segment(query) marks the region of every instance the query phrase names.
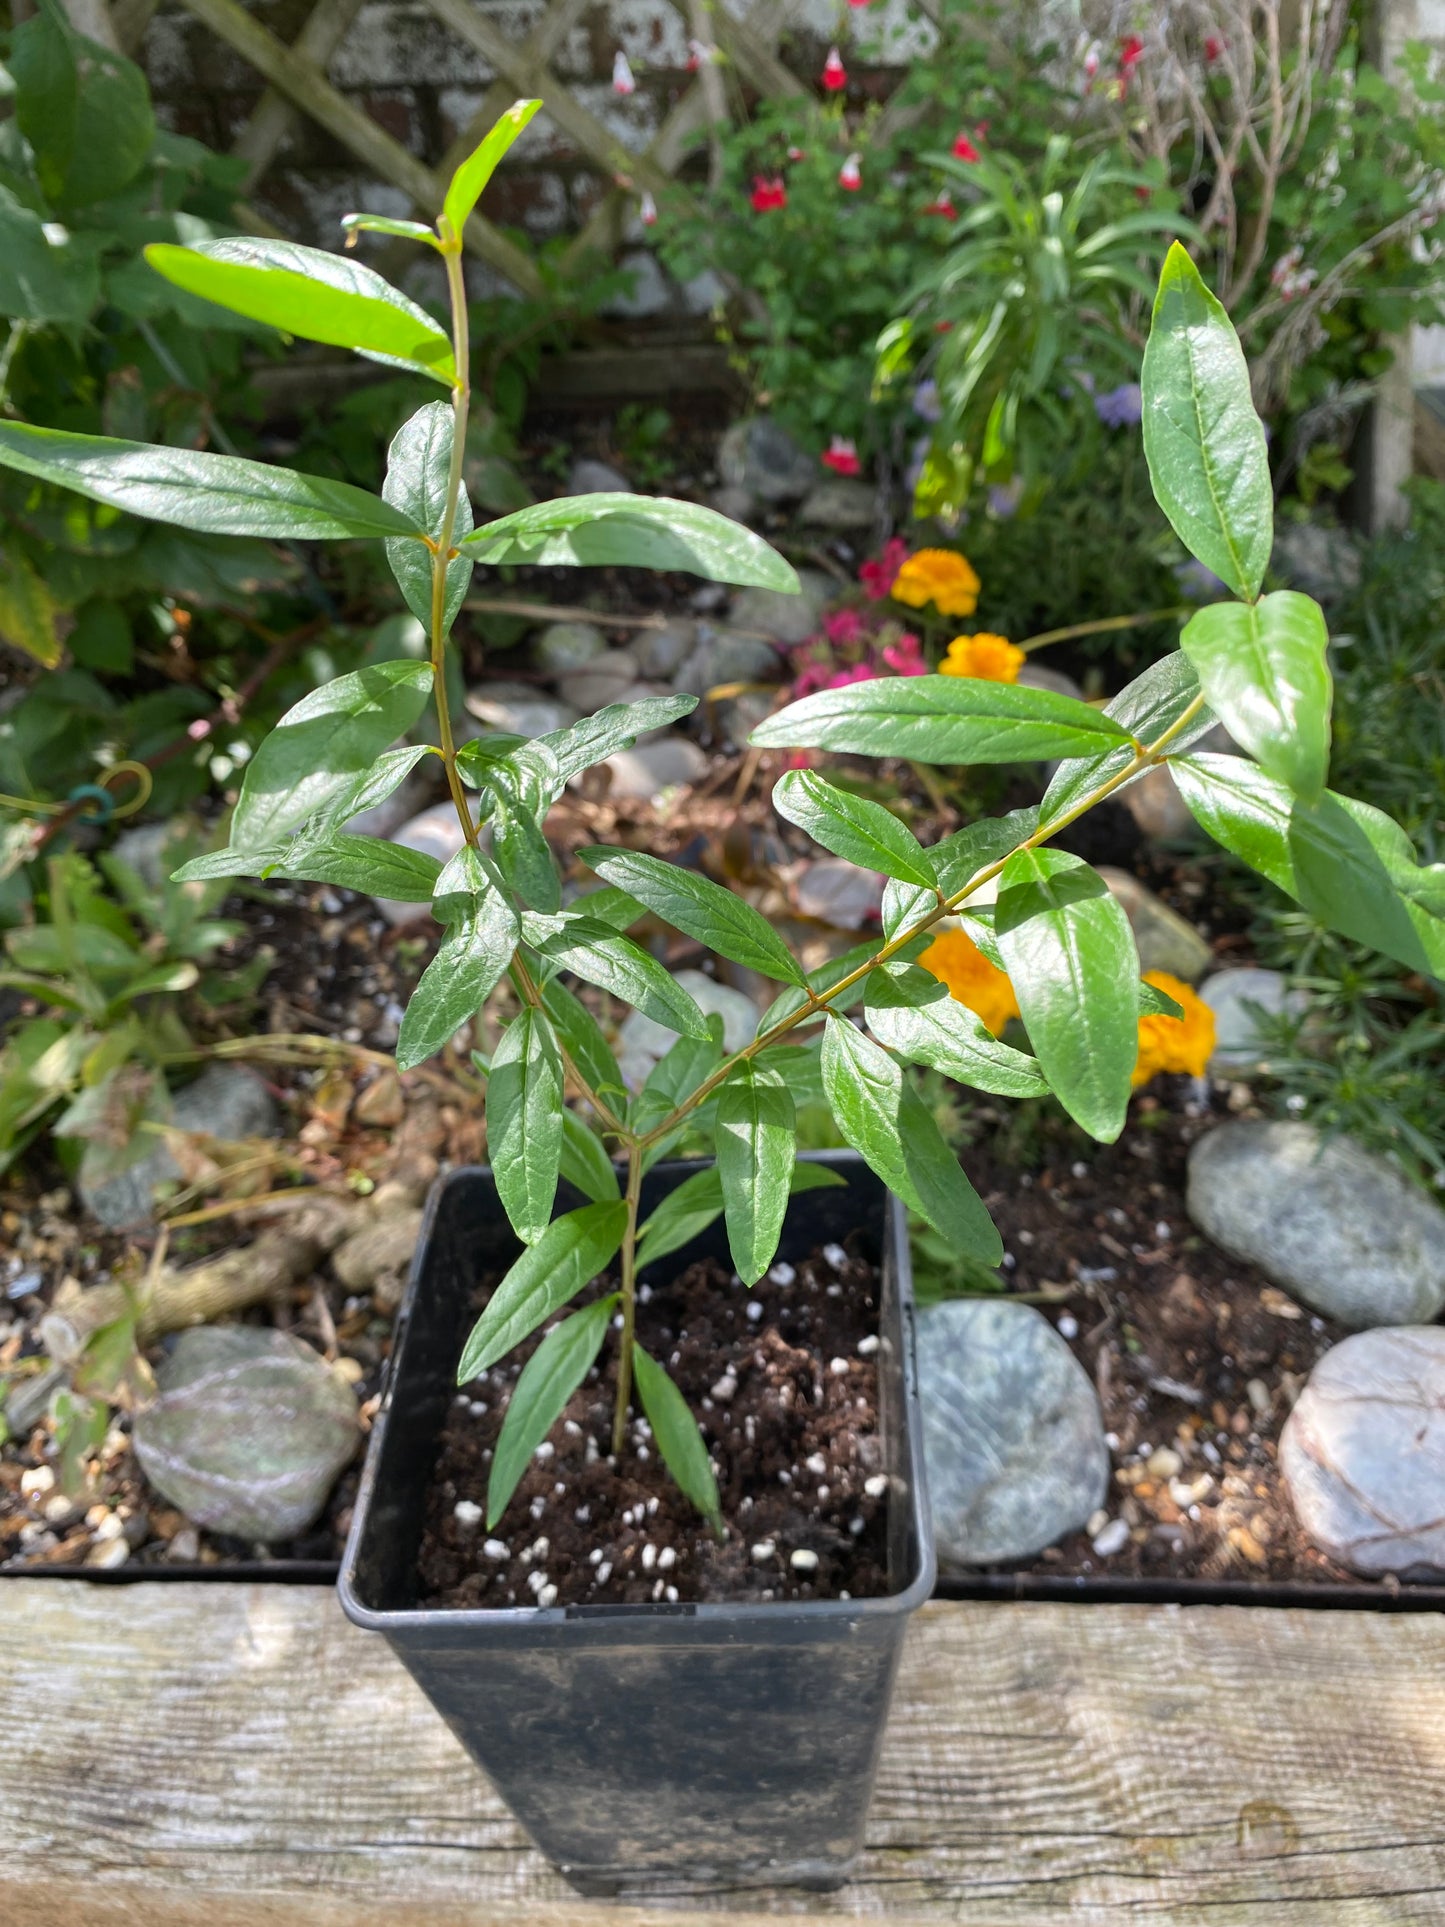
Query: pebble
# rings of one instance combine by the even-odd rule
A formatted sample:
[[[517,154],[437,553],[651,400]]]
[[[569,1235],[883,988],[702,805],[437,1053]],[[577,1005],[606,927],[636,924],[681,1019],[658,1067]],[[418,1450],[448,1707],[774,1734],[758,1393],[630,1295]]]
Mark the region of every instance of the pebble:
[[[857,1346],[858,1354],[864,1357],[871,1356],[879,1350],[880,1340],[876,1334],[870,1334],[861,1339]]]
[[[482,1549],[484,1556],[493,1561],[503,1561],[510,1558],[510,1548],[508,1544],[495,1538],[489,1538],[484,1541]]]
[[[849,1363],[845,1358],[835,1357],[830,1362],[830,1372],[836,1376],[845,1376],[849,1369]]]
[[[767,1275],[770,1282],[781,1287],[792,1286],[797,1276],[795,1268],[791,1264],[781,1261],[772,1266]]]
[[[605,1584],[610,1577],[613,1569],[612,1561],[604,1561],[597,1566],[596,1577],[596,1584]]]
[[[1067,1340],[1071,1340],[1077,1337],[1079,1329],[1077,1320],[1070,1313],[1062,1313],[1057,1320],[1057,1329],[1061,1337]]]
[[[558,1597],[558,1589],[556,1585],[550,1583],[543,1586],[538,1595],[537,1602],[539,1607],[546,1608],[553,1606],[556,1602]]]
[[[1092,1514],[1087,1522],[1085,1529],[1091,1539],[1097,1536],[1104,1528],[1108,1522],[1108,1514],[1103,1508],[1099,1508]]]
[[[882,1498],[888,1491],[890,1482],[886,1474],[875,1474],[865,1481],[864,1490],[866,1495],[873,1498]]]
[[[792,1569],[801,1573],[810,1573],[818,1570],[819,1560],[817,1553],[805,1548],[798,1548],[791,1553],[789,1562]]]
[[[56,1493],[46,1501],[42,1509],[43,1516],[48,1523],[55,1524],[68,1518],[74,1509],[73,1502],[63,1493]]]
[[[95,1543],[106,1543],[122,1538],[125,1534],[125,1522],[118,1512],[108,1512],[94,1528],[92,1536]]]
[[[675,1548],[671,1546],[664,1546],[659,1553],[657,1561],[659,1570],[670,1570],[675,1566],[677,1556]]]
[[[644,1571],[651,1571],[657,1563],[657,1547],[650,1542],[643,1545],[641,1553],[641,1563]]]
[[[200,1547],[199,1535],[193,1527],[184,1527],[176,1533],[167,1546],[166,1555],[167,1560],[175,1563],[188,1564],[194,1563],[199,1559]]]
[[[755,1323],[759,1322],[763,1316],[763,1307],[760,1302],[750,1302],[746,1309],[746,1316],[749,1321]]]
[[[1250,1404],[1257,1415],[1261,1417],[1267,1417],[1271,1411],[1273,1402],[1270,1391],[1263,1381],[1256,1377],[1247,1382],[1246,1391]]]
[[[753,1561],[760,1564],[768,1562],[774,1558],[776,1549],[773,1543],[769,1541],[763,1541],[754,1544],[751,1548],[751,1556]]]
[[[819,1477],[823,1476],[827,1470],[827,1461],[822,1453],[814,1453],[805,1461],[807,1469]]]
[[[1270,1048],[1262,1021],[1283,1016],[1299,1017],[1309,1009],[1308,994],[1290,987],[1289,980],[1279,972],[1253,967],[1242,967],[1213,973],[1201,984],[1199,994],[1215,1015],[1215,1044],[1208,1068],[1213,1077],[1238,1077],[1266,1068]]]
[[[829,1243],[822,1248],[822,1256],[829,1266],[836,1271],[841,1271],[847,1263],[847,1254],[844,1248],[836,1243]]]
[[[728,1371],[710,1387],[710,1394],[713,1399],[721,1403],[729,1403],[735,1396],[738,1389],[738,1381],[732,1373]]]
[[[20,1487],[22,1495],[28,1498],[37,1498],[52,1491],[56,1483],[56,1476],[53,1468],[47,1465],[41,1465],[23,1472]]]
[[[550,1460],[555,1454],[555,1448],[551,1441],[544,1441],[535,1448],[534,1457],[537,1461],[545,1462]]]
[[[1146,1461],[1146,1469],[1153,1478],[1166,1480],[1177,1475],[1182,1470],[1183,1462],[1179,1454],[1170,1448],[1161,1447],[1151,1452]]]
[[[1129,1542],[1130,1530],[1125,1520],[1121,1518],[1114,1518],[1101,1528],[1091,1539],[1092,1548],[1096,1555],[1102,1558],[1112,1557],[1122,1551]]]

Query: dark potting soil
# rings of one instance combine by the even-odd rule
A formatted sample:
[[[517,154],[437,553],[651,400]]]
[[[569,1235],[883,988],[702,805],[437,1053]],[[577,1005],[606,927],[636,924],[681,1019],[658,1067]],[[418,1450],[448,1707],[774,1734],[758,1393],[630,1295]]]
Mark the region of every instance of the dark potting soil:
[[[697,1417],[717,1469],[725,1536],[716,1539],[669,1476],[646,1425],[635,1417],[622,1461],[610,1455],[615,1348],[610,1344],[531,1464],[493,1534],[484,1518],[488,1474],[512,1386],[541,1334],[467,1388],[450,1408],[429,1493],[419,1567],[423,1605],[449,1607],[877,1597],[888,1593],[886,1542],[887,1495],[878,1409],[879,1274],[850,1242],[817,1250],[796,1268],[778,1264],[751,1292],[714,1260],[696,1262],[667,1285],[639,1290],[637,1338],[668,1370]],[[602,1279],[586,1295],[613,1288]]]

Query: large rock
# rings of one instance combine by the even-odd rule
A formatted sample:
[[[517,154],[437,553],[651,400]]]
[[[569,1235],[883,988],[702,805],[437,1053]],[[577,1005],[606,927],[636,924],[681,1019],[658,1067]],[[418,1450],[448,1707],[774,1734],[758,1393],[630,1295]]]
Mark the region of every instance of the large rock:
[[[798,518],[804,525],[839,533],[854,533],[871,530],[878,514],[878,496],[873,486],[859,480],[841,477],[819,483],[809,492],[798,512]]]
[[[683,737],[665,734],[654,739],[642,738],[632,750],[618,752],[603,765],[610,777],[609,795],[614,798],[651,799],[666,790],[698,783],[708,771],[709,759],[696,744]]]
[[[798,877],[794,887],[794,903],[800,915],[827,923],[836,929],[855,931],[880,924],[886,878],[882,874],[861,868],[839,858],[823,857],[809,864]]]
[[[1445,1576],[1445,1328],[1428,1328],[1369,1331],[1349,1338],[1327,1352],[1315,1368],[1281,1435],[1280,1464],[1303,1528],[1311,1541],[1331,1558],[1362,1573],[1437,1580]]]
[[[533,658],[539,670],[550,676],[563,676],[579,670],[604,653],[608,645],[602,629],[593,623],[578,620],[554,622],[543,629],[533,642]]]
[[[1223,1124],[1196,1142],[1189,1156],[1187,1203],[1192,1220],[1220,1247],[1254,1264],[1320,1313],[1361,1328],[1429,1323],[1445,1308],[1445,1214],[1385,1161],[1347,1137],[1328,1138],[1306,1123],[1240,1121]]]
[[[635,492],[628,477],[610,464],[591,458],[579,458],[573,462],[568,478],[567,495],[572,496],[612,492],[631,493]]]
[[[781,665],[778,650],[762,636],[736,634],[726,627],[701,622],[695,647],[674,675],[674,688],[680,693],[705,696],[710,689],[738,682],[777,681]]]
[[[780,645],[793,648],[818,633],[824,608],[837,592],[836,584],[820,571],[799,571],[800,590],[796,593],[752,587],[735,596],[730,609],[730,624],[738,630],[755,632]]]
[[[628,648],[613,648],[605,651],[581,668],[563,677],[558,684],[558,695],[583,715],[590,715],[598,709],[621,699],[622,693],[639,680],[639,666],[636,656]]]
[[[1193,984],[1213,960],[1209,943],[1183,918],[1173,911],[1131,873],[1107,866],[1099,866],[1098,874],[1124,909],[1133,930],[1140,961],[1141,972],[1164,971]]]
[[[521,684],[498,683],[482,685],[466,694],[465,710],[490,730],[511,733],[531,739],[569,726],[579,720],[580,712],[575,706],[557,697],[551,697],[541,690]]]
[[[642,629],[635,634],[630,645],[643,677],[670,681],[691,654],[697,643],[698,625],[691,617],[672,617],[661,629]]]
[[[1287,978],[1275,971],[1251,967],[1241,967],[1214,973],[1200,985],[1199,995],[1215,1014],[1216,1040],[1208,1069],[1213,1076],[1238,1076],[1264,1068],[1269,1048],[1261,1025],[1264,1019],[1301,1015],[1309,1008],[1308,994],[1290,988]]]
[[[684,969],[673,973],[676,983],[691,996],[705,1015],[719,1014],[723,1022],[723,1049],[728,1053],[736,1052],[753,1039],[759,1012],[751,998],[731,987],[719,983],[696,969]],[[677,1042],[677,1034],[636,1010],[623,1023],[618,1034],[617,1060],[630,1087],[639,1089],[654,1064]]]
[[[314,1523],[337,1477],[355,1453],[359,1437],[355,1396],[314,1352],[284,1333],[249,1326],[200,1327],[183,1333],[158,1374],[159,1398],[136,1414],[132,1433],[138,1458],[152,1486],[199,1525],[247,1541],[268,1543],[292,1538]]]
[[[718,470],[723,485],[743,492],[761,502],[775,504],[800,500],[818,479],[820,470],[816,459],[797,444],[787,430],[764,415],[735,422],[723,436],[718,453]]]
[[[919,1376],[927,1471],[940,1566],[953,1570],[1031,1556],[1083,1524],[1105,1500],[1110,1464],[1097,1397],[1088,1376],[1049,1322],[1035,1308],[1004,1299],[949,1300],[919,1313]]]
[[[225,1142],[278,1135],[279,1127],[277,1107],[259,1076],[244,1065],[217,1062],[206,1067],[194,1081],[173,1095],[171,1123],[180,1131],[202,1134]],[[92,1187],[79,1183],[80,1196],[90,1214],[107,1227],[117,1229],[149,1222],[153,1214],[156,1186],[180,1182],[182,1170],[163,1143],[130,1168]]]

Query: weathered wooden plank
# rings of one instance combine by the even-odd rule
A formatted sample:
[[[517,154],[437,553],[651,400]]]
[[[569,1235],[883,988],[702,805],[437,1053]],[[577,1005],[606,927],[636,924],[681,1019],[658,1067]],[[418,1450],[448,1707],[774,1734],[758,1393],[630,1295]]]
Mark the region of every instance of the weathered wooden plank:
[[[1445,1624],[1433,1616],[1132,1607],[936,1604],[920,1615],[908,1645],[865,1858],[852,1885],[836,1896],[731,1893],[697,1904],[714,1921],[780,1914],[816,1921],[852,1916],[1020,1927],[1224,1923],[1226,1927],[1360,1927],[1445,1921]],[[210,1927],[421,1927],[524,1922],[624,1926],[631,1915],[578,1902],[538,1856],[381,1642],[348,1626],[328,1593],[311,1589],[147,1584],[120,1590],[34,1581],[0,1582],[4,1752],[0,1919],[30,1927],[152,1927],[197,1918]],[[639,1917],[656,1927],[674,1917],[666,1908]]]
[[[248,162],[242,192],[250,193],[268,170],[281,145],[299,118],[299,110],[286,96],[273,87],[267,87],[232,145],[232,154]],[[332,59],[358,15],[363,0],[317,0],[291,50],[324,77]]]

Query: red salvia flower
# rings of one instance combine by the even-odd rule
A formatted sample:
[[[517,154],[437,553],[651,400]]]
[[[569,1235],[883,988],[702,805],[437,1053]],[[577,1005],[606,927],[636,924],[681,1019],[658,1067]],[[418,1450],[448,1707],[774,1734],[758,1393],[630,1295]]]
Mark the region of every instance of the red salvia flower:
[[[827,91],[836,92],[845,88],[847,84],[847,74],[837,45],[830,47],[822,73],[822,84]]]

